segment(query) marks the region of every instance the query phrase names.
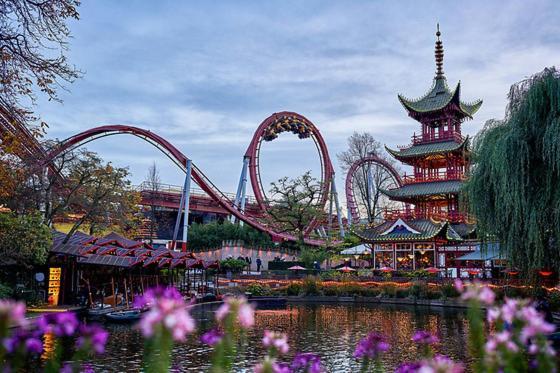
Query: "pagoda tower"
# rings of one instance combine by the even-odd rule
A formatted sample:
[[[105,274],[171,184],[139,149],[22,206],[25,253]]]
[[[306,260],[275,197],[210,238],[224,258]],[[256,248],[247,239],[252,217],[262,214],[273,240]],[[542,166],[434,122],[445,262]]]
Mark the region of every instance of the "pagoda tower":
[[[425,95],[417,99],[410,99],[398,94],[398,99],[407,111],[409,116],[420,123],[421,133],[412,135],[412,145],[395,150],[386,147],[387,151],[398,160],[413,167],[413,174],[402,176],[403,186],[396,189],[383,191],[390,199],[414,205],[413,211],[408,212],[406,217],[425,218],[455,222],[466,222],[466,214],[461,211],[459,204],[459,194],[469,163],[469,138],[462,135],[461,130],[462,122],[472,118],[482,104],[482,99],[471,103],[466,103],[461,100],[461,83],[459,82],[454,89],[450,91],[443,69],[443,61],[444,53],[438,24],[436,35],[435,51],[436,71],[432,86]]]
[[[426,94],[416,99],[409,99],[401,95],[397,96],[410,117],[419,122],[421,129],[420,134],[414,134],[410,145],[395,150],[385,147],[394,158],[413,168],[412,175],[403,175],[401,187],[381,191],[392,200],[403,202],[405,206],[404,210],[387,211],[383,223],[355,230],[355,233],[374,247],[374,264],[376,268],[390,267],[396,270],[407,270],[431,267],[437,267],[457,273],[455,258],[474,249],[468,243],[474,232],[474,224],[469,223],[466,212],[460,208],[460,193],[469,165],[469,138],[462,135],[461,128],[463,122],[472,119],[482,104],[482,99],[468,104],[461,100],[461,82],[451,91],[443,71],[443,45],[438,23],[436,35],[435,50],[436,71],[432,86]]]

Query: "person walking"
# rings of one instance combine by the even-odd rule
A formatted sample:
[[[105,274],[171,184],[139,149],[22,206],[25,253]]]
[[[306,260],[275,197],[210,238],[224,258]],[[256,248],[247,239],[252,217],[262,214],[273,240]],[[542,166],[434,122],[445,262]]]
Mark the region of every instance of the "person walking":
[[[256,262],[257,268],[257,272],[259,272],[260,274],[262,262],[260,258],[261,257],[257,257]]]

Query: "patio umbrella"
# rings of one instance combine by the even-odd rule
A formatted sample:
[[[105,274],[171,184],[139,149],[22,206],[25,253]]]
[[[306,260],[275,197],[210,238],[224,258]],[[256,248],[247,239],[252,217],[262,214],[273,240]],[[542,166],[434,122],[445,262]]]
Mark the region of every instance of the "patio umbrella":
[[[507,268],[500,272],[513,276],[514,276],[519,274],[519,270],[515,268]]]
[[[425,268],[424,270],[429,273],[433,274],[437,273],[441,271],[439,268],[433,267],[427,267],[429,268]]]
[[[305,270],[307,269],[301,266],[297,265],[295,266],[289,267],[288,270],[298,271],[299,270]]]
[[[349,272],[356,271],[356,270],[350,267],[346,266],[340,268],[337,270],[339,270],[343,272]]]
[[[394,271],[394,269],[390,267],[388,267],[384,266],[386,267],[381,267],[379,270],[383,272],[390,272]]]

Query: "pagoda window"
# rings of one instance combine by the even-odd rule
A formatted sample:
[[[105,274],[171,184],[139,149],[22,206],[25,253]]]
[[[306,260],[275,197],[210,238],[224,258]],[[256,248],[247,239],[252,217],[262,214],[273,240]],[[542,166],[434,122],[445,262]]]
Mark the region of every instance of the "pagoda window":
[[[380,269],[378,268],[386,267],[395,268],[394,264],[395,264],[394,252],[392,251],[378,251],[380,252],[375,252],[374,261],[374,267]]]

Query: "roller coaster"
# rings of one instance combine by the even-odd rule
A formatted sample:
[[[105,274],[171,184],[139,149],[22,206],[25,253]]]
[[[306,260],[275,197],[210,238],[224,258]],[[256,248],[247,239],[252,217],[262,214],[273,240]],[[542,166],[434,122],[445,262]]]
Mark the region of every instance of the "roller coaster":
[[[321,192],[316,205],[325,211],[329,201],[329,233],[332,225],[333,209],[338,221],[340,236],[344,236],[342,217],[335,184],[335,174],[324,139],[315,125],[302,115],[292,112],[274,113],[263,121],[256,130],[243,158],[243,165],[235,199],[234,201],[224,193],[184,154],[166,139],[149,130],[127,125],[106,125],[89,129],[66,139],[49,151],[45,151],[33,136],[29,136],[27,129],[18,121],[10,117],[6,111],[1,111],[0,128],[24,140],[26,153],[33,154],[43,160],[42,166],[47,169],[57,157],[90,142],[113,135],[126,134],[135,136],[154,146],[169,158],[186,174],[179,212],[183,210],[188,214],[188,207],[190,184],[191,179],[213,200],[215,201],[229,213],[232,221],[241,221],[260,231],[267,233],[276,241],[296,241],[297,237],[288,233],[278,232],[274,226],[257,216],[245,214],[247,176],[249,176],[257,206],[265,215],[270,202],[263,187],[260,175],[259,159],[262,146],[264,142],[272,141],[284,132],[290,132],[302,139],[311,138],[317,148],[321,164]],[[328,235],[318,219],[314,219],[307,227],[304,233],[306,244],[320,246],[334,241],[328,239]],[[313,232],[318,233],[312,238]]]
[[[263,186],[259,161],[263,143],[272,141],[284,132],[296,135],[301,139],[311,138],[318,152],[321,169],[321,192],[317,200],[317,206],[325,212],[328,206],[327,222],[315,218],[304,231],[305,242],[310,245],[321,246],[338,242],[332,235],[333,228],[332,219],[336,215],[340,239],[345,235],[343,220],[335,182],[335,174],[326,143],[319,130],[311,121],[298,113],[286,111],[272,114],[261,123],[256,130],[243,157],[242,169],[234,199],[221,191],[188,157],[168,141],[150,130],[128,125],[108,125],[92,128],[65,139],[53,149],[46,151],[22,123],[24,122],[13,115],[0,104],[0,130],[19,139],[22,145],[19,157],[31,157],[42,160],[41,168],[54,173],[53,161],[63,154],[93,141],[113,135],[126,134],[135,136],[154,146],[170,159],[186,174],[179,207],[179,215],[175,227],[174,240],[176,239],[179,226],[179,217],[183,210],[187,216],[189,210],[190,184],[191,178],[206,195],[228,213],[232,222],[240,221],[268,234],[276,241],[296,241],[297,237],[288,233],[278,232],[268,219],[263,219],[269,207],[270,203]],[[373,195],[376,183],[371,179],[375,169],[383,169],[392,181],[391,186],[401,186],[401,178],[391,165],[383,159],[374,155],[370,155],[355,161],[348,171],[345,184],[345,193],[348,212],[347,225],[360,224],[360,208],[355,193],[355,180],[359,170],[366,174],[366,187],[368,196]],[[247,194],[246,193],[248,177],[254,194],[254,199],[250,213],[246,211]],[[183,241],[186,241],[187,226],[184,226]]]

